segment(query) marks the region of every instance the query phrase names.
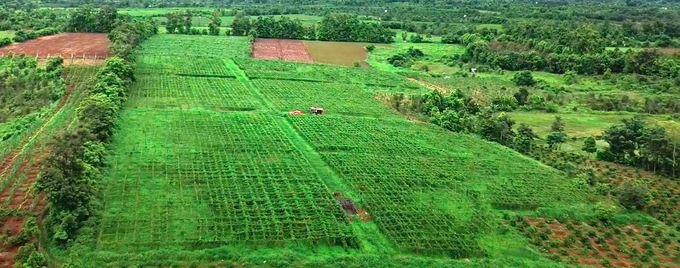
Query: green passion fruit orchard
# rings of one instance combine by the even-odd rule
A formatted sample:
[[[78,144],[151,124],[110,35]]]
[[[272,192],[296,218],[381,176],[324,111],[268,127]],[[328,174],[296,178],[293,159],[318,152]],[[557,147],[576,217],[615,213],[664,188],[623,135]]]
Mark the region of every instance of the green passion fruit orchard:
[[[585,203],[586,196],[565,180],[563,174],[512,151],[472,136],[450,133],[432,126],[408,121],[375,100],[372,91],[406,92],[423,89],[395,74],[368,69],[247,59],[251,47],[247,38],[162,35],[143,43],[137,62],[137,78],[118,123],[108,167],[101,184],[103,195],[101,213],[91,219],[68,251],[55,250],[56,254],[75,256],[84,266],[174,266],[210,265],[342,267],[365,266],[449,267],[462,266],[560,266],[527,248],[528,244],[519,232],[500,227],[503,213],[530,213],[543,206],[562,207]],[[317,104],[328,111],[322,115],[288,116],[288,110],[305,110]],[[344,199],[371,216],[361,218],[346,212]]]

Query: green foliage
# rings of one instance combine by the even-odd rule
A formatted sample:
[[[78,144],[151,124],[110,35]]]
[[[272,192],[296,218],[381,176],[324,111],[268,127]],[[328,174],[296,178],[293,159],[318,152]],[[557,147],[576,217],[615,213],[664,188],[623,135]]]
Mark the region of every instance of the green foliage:
[[[371,44],[367,44],[365,48],[369,53],[374,51],[376,47],[374,46],[376,45]]]
[[[513,76],[512,80],[516,85],[521,86],[533,86],[537,83],[534,79],[530,71],[523,71],[517,73]]]
[[[110,140],[114,125],[114,120],[125,98],[124,89],[134,78],[131,66],[120,58],[114,57],[107,60],[104,66],[97,74],[97,83],[90,96],[83,101],[77,109],[78,124],[75,128],[69,129],[55,137],[51,152],[42,163],[42,170],[37,183],[37,189],[47,193],[47,199],[50,205],[50,210],[45,222],[49,227],[49,234],[53,240],[61,245],[65,244],[75,237],[78,230],[82,225],[96,210],[100,176],[99,168],[103,167],[104,143]]]
[[[652,198],[647,182],[639,179],[635,179],[623,183],[620,187],[616,189],[616,195],[617,193],[619,203],[623,206],[629,209],[636,209],[640,210],[645,208],[651,201]]]
[[[677,176],[680,172],[676,149],[678,145],[669,135],[664,128],[657,126],[651,126],[640,117],[637,116],[629,119],[623,119],[621,125],[612,126],[603,133],[603,138],[609,145],[608,149],[598,154],[598,158],[605,160],[638,167],[648,170],[661,173],[673,177]]]
[[[550,148],[552,148],[556,145],[559,147],[562,143],[566,142],[567,136],[567,135],[564,131],[564,124],[562,121],[561,117],[557,116],[556,116],[554,121],[551,126],[551,132],[547,135],[546,140]]]
[[[387,59],[387,62],[396,67],[409,67],[417,60],[424,57],[425,55],[421,50],[411,47],[404,53],[397,54]]]
[[[61,63],[58,58],[52,58],[45,68],[38,68],[35,58],[22,56],[0,58],[0,78],[3,82],[3,88],[0,94],[3,101],[0,101],[0,124],[8,122],[14,122],[5,128],[0,126],[0,141],[7,140],[23,131],[34,118],[31,114],[36,115],[42,112],[57,100],[64,94],[65,88],[64,81],[60,78],[61,68]]]
[[[69,15],[69,19],[64,28],[66,32],[86,32],[107,33],[116,27],[115,24],[118,18],[118,12],[116,8],[112,6],[104,6],[98,9],[91,6],[83,6],[73,9],[71,9]]]
[[[597,148],[595,138],[591,137],[587,137],[584,141],[581,150],[588,153],[595,153],[597,152]]]
[[[46,258],[43,254],[38,251],[33,243],[29,243],[19,248],[17,253],[14,257],[15,262],[14,267],[19,268],[32,268],[45,267],[47,266],[47,262]]]
[[[376,43],[389,43],[393,42],[394,32],[380,24],[364,22],[360,21],[356,15],[344,14],[329,14],[320,22],[318,32],[318,40],[325,41],[363,42]]]

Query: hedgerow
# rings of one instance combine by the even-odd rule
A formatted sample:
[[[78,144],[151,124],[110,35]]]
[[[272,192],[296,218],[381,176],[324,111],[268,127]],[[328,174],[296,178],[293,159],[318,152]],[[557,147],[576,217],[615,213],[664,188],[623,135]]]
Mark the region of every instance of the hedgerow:
[[[114,56],[106,61],[105,65],[96,76],[97,83],[77,109],[77,123],[55,137],[51,154],[46,157],[42,164],[41,172],[36,185],[38,190],[46,193],[49,207],[44,223],[50,239],[63,246],[76,236],[78,230],[86,219],[96,213],[98,205],[100,170],[104,165],[105,146],[110,140],[115,120],[125,99],[125,92],[134,79],[132,68],[127,60],[131,59],[132,49],[142,41],[154,33],[148,26],[138,22],[121,22],[109,35]]]

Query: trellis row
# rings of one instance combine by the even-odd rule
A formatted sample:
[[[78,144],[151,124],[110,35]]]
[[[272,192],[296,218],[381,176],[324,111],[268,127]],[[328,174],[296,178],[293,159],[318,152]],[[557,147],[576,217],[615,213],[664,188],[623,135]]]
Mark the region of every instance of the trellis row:
[[[148,128],[158,128],[162,123],[143,122],[157,117],[172,116],[169,124],[148,135],[166,137],[170,143],[168,148],[129,146],[135,151],[119,151],[114,157],[113,176],[123,178],[111,183],[107,193],[107,200],[118,200],[109,203],[99,238],[99,247],[103,249],[129,249],[134,245],[136,250],[164,248],[169,244],[180,246],[208,246],[214,243],[225,244],[273,244],[299,241],[355,247],[357,242],[340,207],[318,176],[268,115],[256,113],[242,114],[225,114],[199,111],[149,112],[154,116],[125,118],[127,125]],[[164,191],[192,200],[187,204],[179,200],[166,205],[144,200],[160,196]],[[165,178],[169,185],[145,185],[149,178]],[[161,155],[165,157],[159,162],[144,160],[146,154]],[[151,192],[144,194],[132,189],[149,187]],[[172,231],[181,230],[183,226],[193,226],[183,234]],[[126,191],[128,196],[116,196]],[[126,204],[124,200],[137,200]],[[182,211],[181,216],[172,211]]]

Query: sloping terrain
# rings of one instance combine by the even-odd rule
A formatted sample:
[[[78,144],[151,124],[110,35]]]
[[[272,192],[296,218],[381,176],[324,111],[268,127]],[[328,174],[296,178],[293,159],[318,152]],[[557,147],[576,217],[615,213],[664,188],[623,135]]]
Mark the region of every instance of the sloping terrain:
[[[339,265],[380,267],[399,265],[408,267],[474,265],[481,267],[518,267],[528,264],[534,267],[555,267],[560,265],[542,258],[538,253],[524,250],[528,244],[518,233],[501,226],[503,211],[530,212],[543,207],[560,208],[586,203],[586,195],[578,192],[562,173],[500,146],[472,136],[453,134],[432,126],[410,122],[372,98],[370,87],[392,81],[409,85],[409,81],[374,71],[351,68],[329,67],[321,81],[293,79],[313,73],[297,73],[308,65],[287,63],[265,79],[251,79],[261,65],[276,66],[275,62],[240,61],[224,60],[225,72],[234,76],[205,77],[183,73],[182,68],[164,67],[146,59],[162,54],[179,54],[182,46],[161,46],[186,37],[164,36],[151,39],[139,61],[140,74],[120,119],[110,163],[101,186],[104,194],[102,215],[88,224],[88,233],[80,236],[73,250],[82,255],[83,265],[95,267],[196,265],[289,266],[335,267]],[[200,68],[202,57],[222,55],[242,55],[243,51],[216,52],[221,41],[198,43],[191,51],[213,51],[186,58]],[[323,115],[308,115],[309,107],[317,105],[328,109]],[[351,83],[335,83],[330,77],[347,78]],[[287,114],[292,109],[304,111],[305,115],[295,116]],[[207,60],[203,68],[213,68],[215,64]]]

